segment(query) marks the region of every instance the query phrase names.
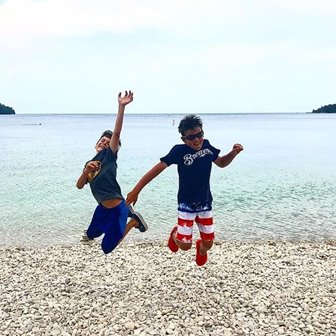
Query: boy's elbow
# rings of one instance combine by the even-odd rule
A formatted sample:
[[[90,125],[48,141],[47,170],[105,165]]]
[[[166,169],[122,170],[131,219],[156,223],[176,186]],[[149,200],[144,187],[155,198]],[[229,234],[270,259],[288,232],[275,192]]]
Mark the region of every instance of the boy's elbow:
[[[228,164],[226,161],[222,160],[218,162],[218,164],[219,168],[223,168],[227,166]]]
[[[223,161],[222,163],[222,167],[220,168],[224,168],[228,166],[229,164],[230,166],[231,161]]]

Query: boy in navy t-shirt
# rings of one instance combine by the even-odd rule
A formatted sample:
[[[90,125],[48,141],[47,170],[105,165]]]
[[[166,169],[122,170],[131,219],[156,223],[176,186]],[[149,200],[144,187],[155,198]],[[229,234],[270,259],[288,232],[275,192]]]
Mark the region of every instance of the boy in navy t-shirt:
[[[114,250],[126,234],[133,228],[137,228],[141,232],[145,232],[148,227],[140,214],[134,211],[131,206],[127,206],[121,192],[120,186],[117,181],[117,158],[120,145],[120,136],[123,122],[125,106],[133,101],[133,93],[126,91],[124,97],[119,92],[118,99],[118,112],[116,117],[114,131],[106,130],[100,137],[95,146],[96,154],[91,160],[86,163],[82,173],[78,179],[77,184],[77,188],[81,189],[89,182],[92,193],[98,204],[93,215],[91,222],[81,241],[88,242],[104,234],[102,241],[102,250],[107,254]],[[132,219],[127,223],[128,217]]]
[[[194,221],[198,224],[201,239],[196,240],[196,261],[197,265],[201,266],[205,264],[207,260],[207,251],[212,247],[214,239],[214,230],[212,214],[212,195],[210,189],[210,178],[212,163],[222,168],[230,164],[237,154],[243,150],[242,144],[235,144],[230,152],[223,156],[219,156],[220,151],[211,145],[208,140],[204,139],[203,124],[201,118],[195,115],[188,115],[181,120],[178,129],[184,144],[175,145],[166,156],[162,157],[159,163],[157,164],[143,176],[134,188],[127,196],[126,204],[135,204],[141,190],[151,181],[165,169],[172,164],[177,164],[179,178],[178,201],[178,225],[172,229],[168,242],[168,246],[172,252],[176,252],[180,249],[185,250],[189,250],[192,245],[192,239],[193,225]]]

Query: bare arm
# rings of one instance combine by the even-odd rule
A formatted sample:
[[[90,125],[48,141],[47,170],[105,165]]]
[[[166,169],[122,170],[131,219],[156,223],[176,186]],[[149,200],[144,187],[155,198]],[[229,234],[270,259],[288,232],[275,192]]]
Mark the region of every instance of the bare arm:
[[[113,152],[116,153],[119,147],[119,142],[122,128],[124,115],[125,107],[128,104],[133,101],[133,92],[129,91],[125,91],[125,95],[122,97],[121,93],[119,93],[118,98],[118,112],[116,117],[114,130],[112,136],[110,143],[110,147]]]
[[[243,150],[243,146],[240,144],[236,144],[232,147],[234,148],[227,154],[221,157],[219,156],[214,162],[216,165],[222,168],[223,168],[229,165],[238,154]]]
[[[130,193],[127,194],[126,204],[134,204],[137,202],[138,196],[142,189],[157,176],[166,168],[167,168],[167,164],[163,162],[160,162],[157,164],[142,177]]]

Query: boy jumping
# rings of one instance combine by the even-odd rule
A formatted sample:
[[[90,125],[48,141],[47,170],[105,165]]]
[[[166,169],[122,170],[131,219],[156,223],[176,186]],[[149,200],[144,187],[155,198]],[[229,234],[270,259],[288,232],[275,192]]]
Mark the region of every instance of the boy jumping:
[[[214,239],[214,230],[212,214],[212,195],[210,189],[210,176],[213,161],[219,167],[223,168],[230,164],[233,160],[243,149],[242,144],[235,144],[230,152],[223,156],[219,156],[220,151],[211,145],[208,140],[204,139],[203,124],[201,118],[193,114],[185,117],[181,120],[178,129],[184,144],[175,145],[166,156],[160,158],[160,162],[157,164],[142,177],[131,192],[127,194],[126,204],[135,204],[142,189],[165,169],[172,164],[177,164],[179,178],[178,201],[178,225],[173,227],[168,242],[168,246],[171,251],[175,253],[180,249],[185,251],[191,249],[192,243],[193,223],[196,222],[198,226],[201,239],[196,240],[196,263],[200,266],[204,265],[207,261],[207,251],[211,249]]]
[[[106,254],[112,251],[133,227],[138,228],[141,233],[147,231],[147,225],[140,214],[134,211],[131,206],[127,206],[121,192],[121,190],[116,178],[117,174],[117,155],[121,145],[120,140],[120,136],[123,122],[125,106],[133,101],[133,93],[126,91],[124,97],[119,92],[118,99],[119,106],[115,122],[114,131],[105,130],[95,145],[96,154],[92,159],[86,163],[84,169],[77,182],[77,188],[82,189],[86,183],[89,183],[93,195],[98,203],[90,224],[82,239],[88,242],[105,233],[102,243],[102,249]],[[128,217],[132,219],[127,223]]]

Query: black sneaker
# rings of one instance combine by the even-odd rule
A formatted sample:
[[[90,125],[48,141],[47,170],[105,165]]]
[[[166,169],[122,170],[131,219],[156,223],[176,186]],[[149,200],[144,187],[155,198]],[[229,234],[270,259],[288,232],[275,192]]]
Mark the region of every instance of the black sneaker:
[[[138,222],[138,226],[136,227],[140,232],[144,232],[148,230],[148,226],[146,222],[145,222],[143,218],[140,214],[141,213],[136,212],[130,204],[129,207],[129,217],[136,220]]]

